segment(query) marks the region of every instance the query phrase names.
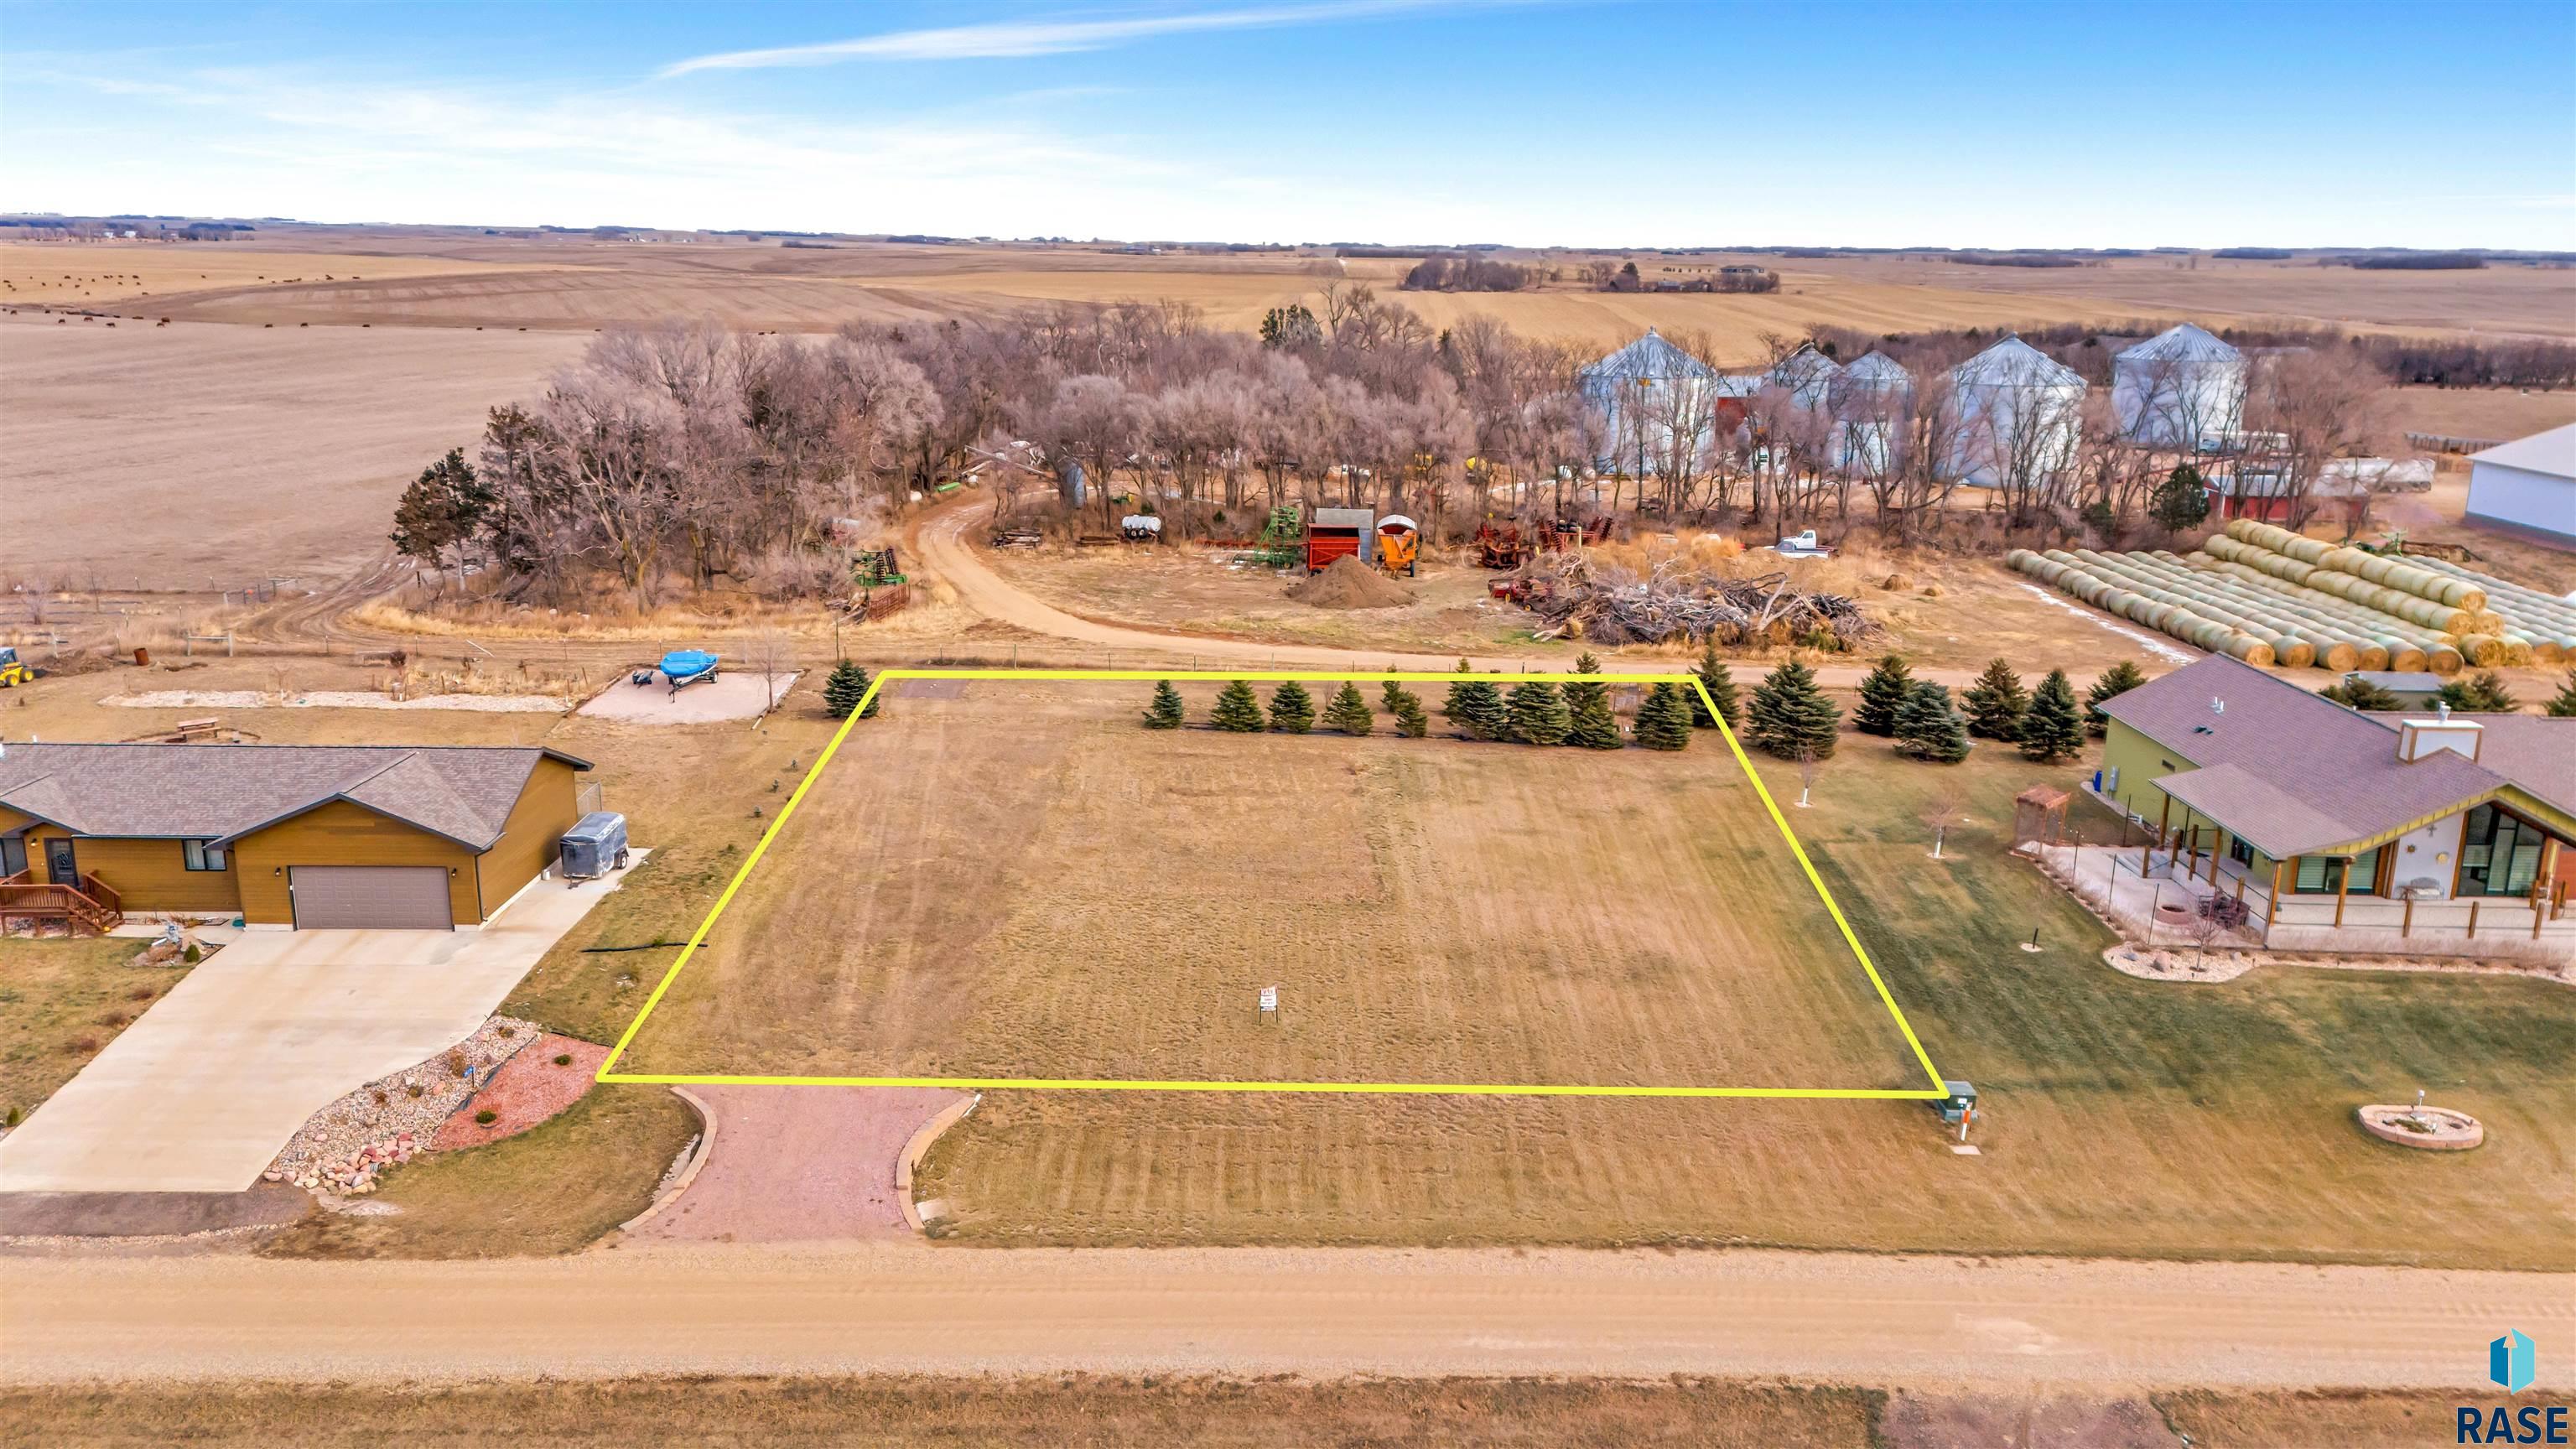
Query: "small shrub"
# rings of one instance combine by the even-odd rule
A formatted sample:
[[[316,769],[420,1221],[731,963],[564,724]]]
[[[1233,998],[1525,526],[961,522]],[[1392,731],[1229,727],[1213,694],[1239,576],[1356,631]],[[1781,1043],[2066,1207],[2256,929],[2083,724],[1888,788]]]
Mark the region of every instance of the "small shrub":
[[[192,942],[187,945],[184,951],[183,956],[185,963],[192,966],[201,963],[203,959],[203,952],[201,946]]]
[[[515,1027],[506,1024],[496,1027],[496,1035],[504,1040],[515,1036]]]
[[[371,1090],[370,1095],[372,1102],[378,1106],[388,1105],[390,1095],[384,1090],[379,1088]]]
[[[147,985],[141,985],[134,988],[129,992],[128,999],[137,1002],[147,1002],[155,999],[157,993],[154,987]]]
[[[10,1129],[16,1128],[22,1120],[22,1109],[12,1104],[4,1114],[0,1114],[0,1125],[4,1125]]]
[[[470,1067],[470,1062],[463,1050],[452,1050],[444,1056],[444,1064],[450,1073],[461,1078],[466,1075]]]
[[[407,1083],[405,1087],[406,1094],[409,1098],[418,1099],[424,1095],[426,1089],[419,1083]]]
[[[97,1018],[98,1024],[112,1029],[122,1028],[134,1019],[124,1011],[111,1009]]]
[[[497,1120],[498,1114],[494,1109],[479,1109],[474,1115],[474,1121],[479,1125],[489,1126]]]
[[[553,1059],[554,1064],[558,1066],[567,1066],[571,1064],[573,1059],[570,1053],[559,1053]]]
[[[97,1052],[102,1044],[98,1036],[85,1034],[67,1041],[63,1050],[68,1054],[85,1054]]]

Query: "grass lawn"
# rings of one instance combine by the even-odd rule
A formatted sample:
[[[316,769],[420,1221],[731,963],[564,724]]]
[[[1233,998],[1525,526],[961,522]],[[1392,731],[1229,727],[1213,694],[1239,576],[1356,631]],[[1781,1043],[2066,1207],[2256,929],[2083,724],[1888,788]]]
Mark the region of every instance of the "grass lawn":
[[[188,972],[183,960],[153,967],[128,964],[150,943],[118,938],[48,939],[0,938],[0,1112],[14,1121],[31,1112],[92,1060],[112,1039]]]
[[[1968,765],[1945,770],[1895,759],[1881,742],[1850,735],[1794,822],[1945,1074],[1975,1080],[1985,1094],[1977,1158],[1951,1155],[1929,1111],[1903,1103],[1125,1097],[996,1093],[929,1155],[921,1190],[959,1209],[955,1242],[1739,1242],[1820,1247],[2341,1261],[2556,1270],[2576,1269],[2576,1072],[2576,992],[2529,979],[2274,968],[2222,985],[2155,984],[2119,975],[2098,960],[2110,934],[2006,850],[2012,793],[2049,773],[1986,746]],[[2486,1120],[2489,1145],[2461,1156],[2413,1153],[2366,1138],[2351,1119],[2358,1104],[2409,1100],[2417,1086]],[[1924,809],[1952,788],[1964,792],[1972,823],[1951,830],[1947,863],[1929,861]],[[1610,878],[1576,882],[1594,910],[1621,909],[1659,883]],[[1773,793],[1794,799],[1795,767],[1765,765]],[[2043,951],[2017,950],[2036,927]]]
[[[543,1255],[577,1251],[649,1205],[660,1178],[698,1127],[696,1116],[665,1087],[600,1085],[562,1114],[526,1133],[459,1152],[436,1154],[392,1170],[371,1200],[401,1208],[400,1215],[355,1217],[316,1211],[262,1245],[267,1255],[306,1258],[471,1258]]]
[[[1736,764],[1722,753],[1539,751],[1453,740],[1146,732],[1135,720],[1144,685],[984,683],[959,698],[902,697],[853,736],[619,1064],[636,1071],[1286,1081],[1926,1088],[1931,1085]],[[1265,1018],[1256,993],[1275,983],[1282,1006]]]

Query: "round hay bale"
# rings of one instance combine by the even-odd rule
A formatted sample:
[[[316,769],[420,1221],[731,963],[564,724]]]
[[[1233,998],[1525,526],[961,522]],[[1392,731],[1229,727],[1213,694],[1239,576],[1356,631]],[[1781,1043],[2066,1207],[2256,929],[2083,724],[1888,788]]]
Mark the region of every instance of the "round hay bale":
[[[2352,667],[2374,671],[2397,667],[2392,663],[2393,653],[2387,646],[2376,642],[2365,641],[2355,645],[2358,656],[2357,663]]]
[[[1926,598],[1938,598],[1944,596],[1944,591],[1936,584],[1925,584],[1918,591],[1918,596]]]
[[[1888,574],[1880,586],[1887,591],[1903,591],[1915,586],[1909,576],[1901,572]]]
[[[2311,662],[2319,664],[2328,669],[2341,673],[2368,667],[2363,662],[2363,656],[2351,644],[2337,642],[2329,644],[2319,651],[2312,651]]]
[[[2458,648],[2460,656],[2471,664],[2481,668],[2495,667],[2503,662],[2506,652],[2503,642],[2493,636],[2481,634],[2469,634],[2459,637]]]
[[[2271,641],[2276,661],[2285,667],[2304,668],[2313,664],[2318,654],[2314,645],[2294,634],[2282,634]]]

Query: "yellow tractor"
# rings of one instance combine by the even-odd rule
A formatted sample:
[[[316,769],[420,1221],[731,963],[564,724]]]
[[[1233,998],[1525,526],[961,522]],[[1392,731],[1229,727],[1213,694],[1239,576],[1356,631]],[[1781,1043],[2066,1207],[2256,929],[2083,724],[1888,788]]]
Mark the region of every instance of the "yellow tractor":
[[[33,670],[21,661],[14,647],[0,647],[0,688],[11,687],[32,681],[35,676]]]

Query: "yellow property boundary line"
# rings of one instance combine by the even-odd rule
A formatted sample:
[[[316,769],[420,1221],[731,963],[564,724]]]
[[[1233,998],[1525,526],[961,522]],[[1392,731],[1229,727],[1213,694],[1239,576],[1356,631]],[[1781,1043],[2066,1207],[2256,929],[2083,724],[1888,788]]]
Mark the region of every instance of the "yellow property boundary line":
[[[1698,678],[1690,673],[1609,673],[1581,676],[1586,681],[1607,684],[1682,684],[1697,692],[1725,743],[1895,1022],[1932,1087],[1927,1089],[1722,1087],[1480,1083],[1352,1082],[622,1073],[612,1070],[838,751],[869,705],[888,683],[907,679],[1103,681],[1411,682],[1453,684],[1465,678],[1507,683],[1541,676],[1563,683],[1575,676],[1396,672],[933,668],[899,668],[882,671],[803,778],[616,1043],[595,1076],[596,1082],[633,1084],[932,1087],[972,1090],[1000,1089],[1605,1097],[1688,1097],[1874,1100],[1931,1100],[1947,1096],[1940,1073],[1746,754]]]

